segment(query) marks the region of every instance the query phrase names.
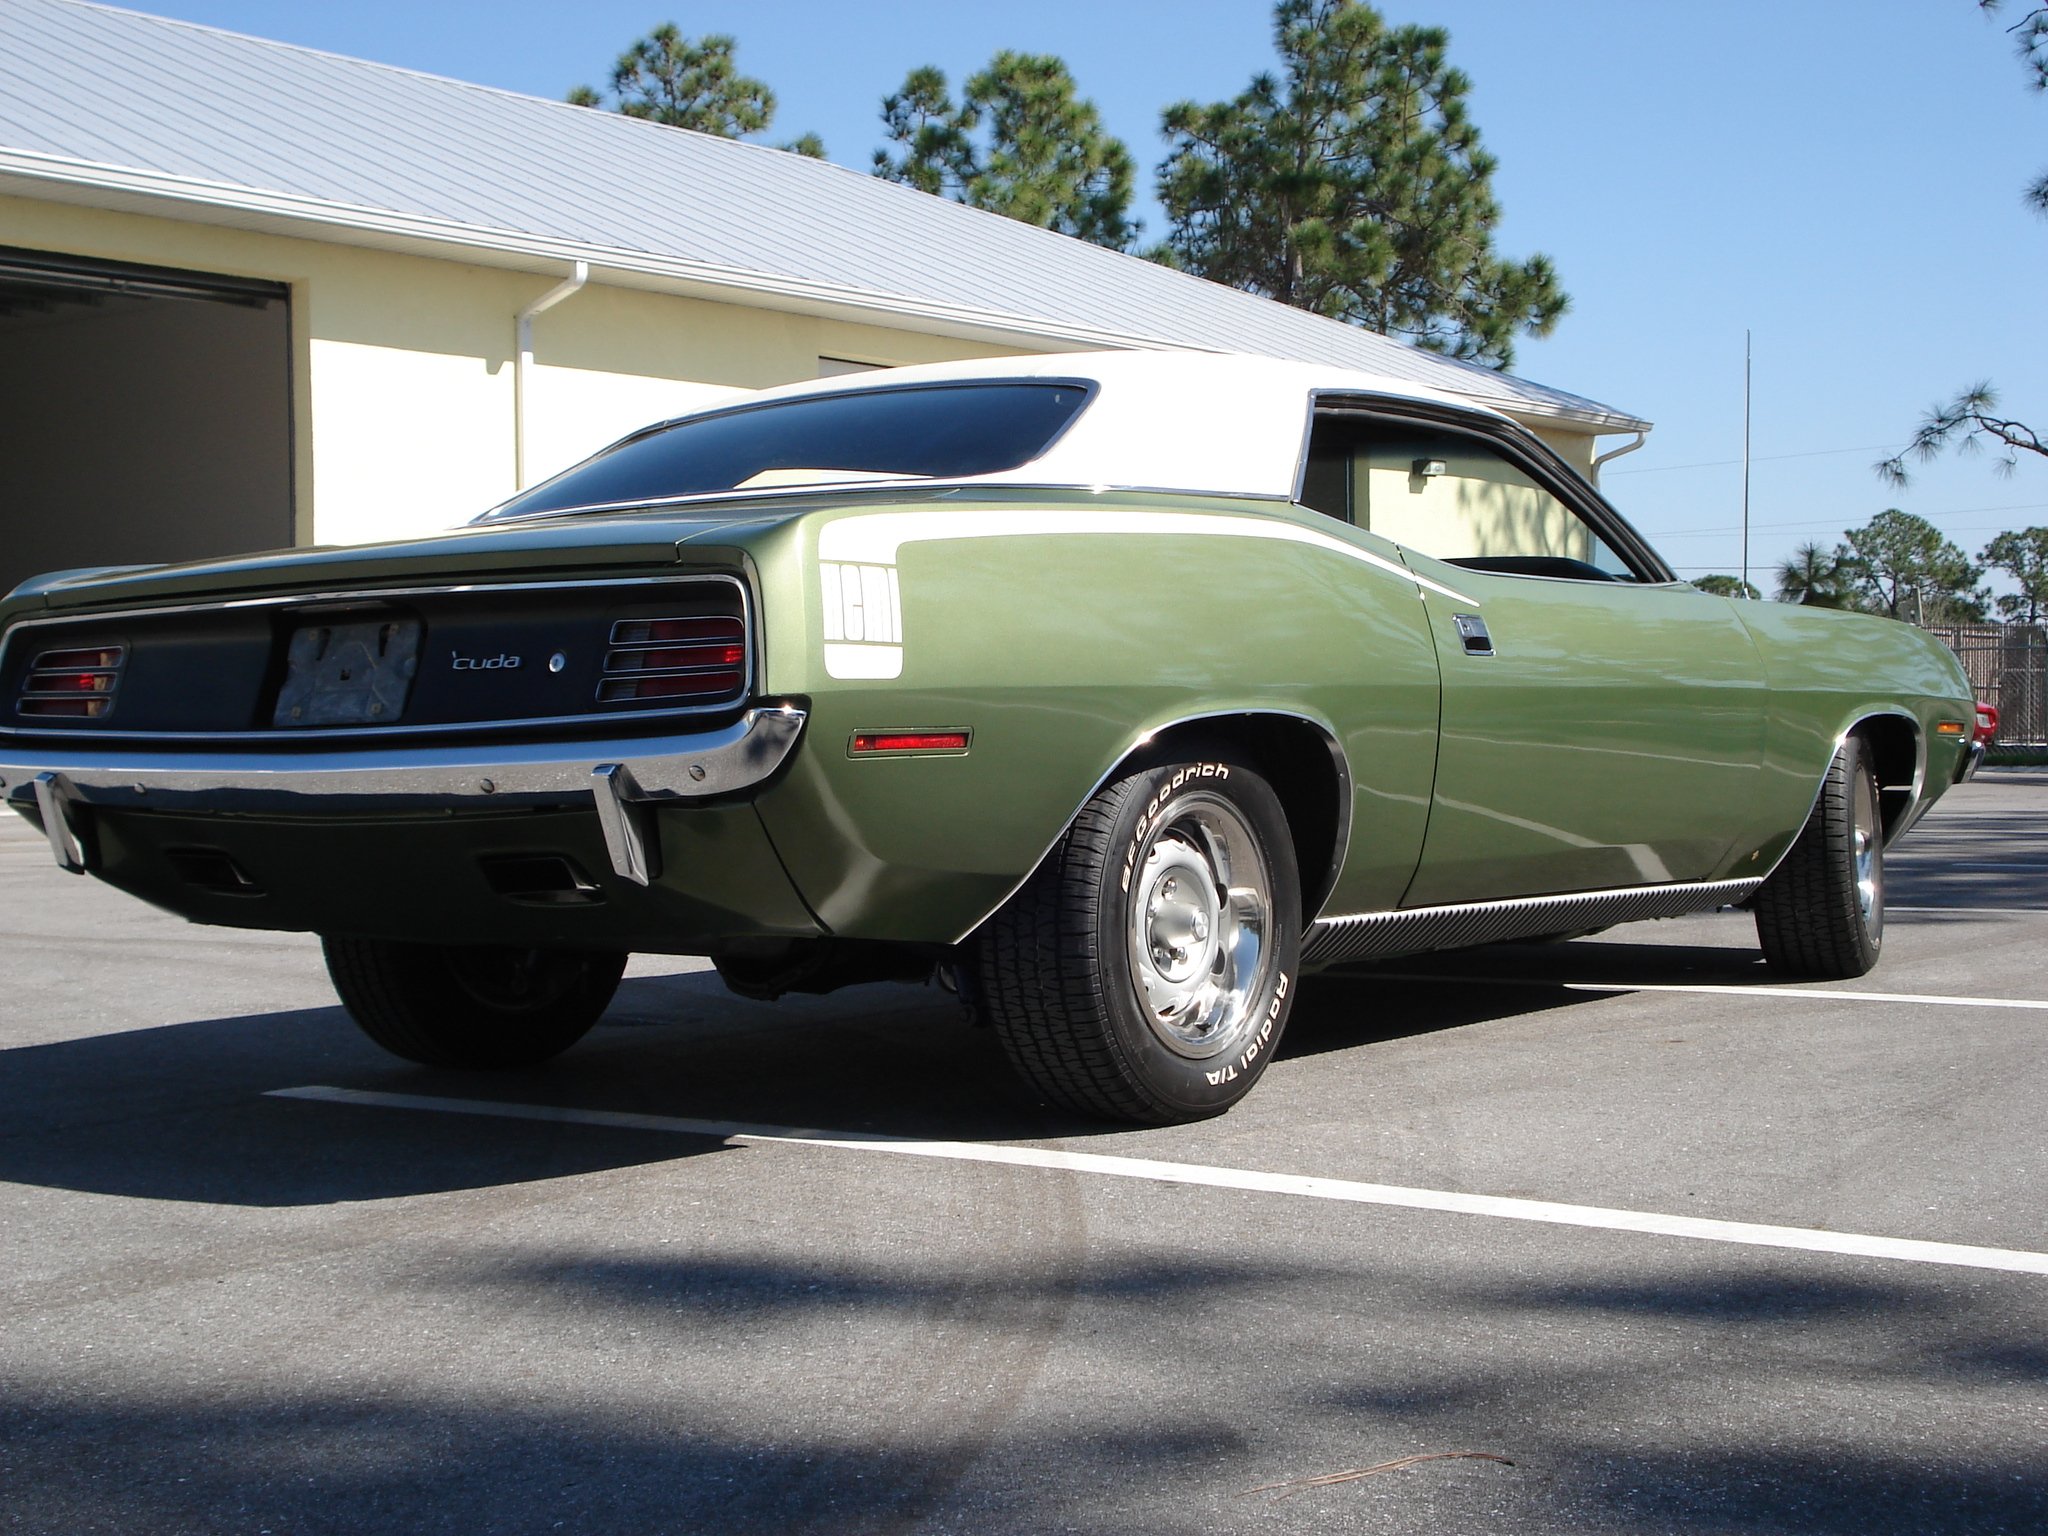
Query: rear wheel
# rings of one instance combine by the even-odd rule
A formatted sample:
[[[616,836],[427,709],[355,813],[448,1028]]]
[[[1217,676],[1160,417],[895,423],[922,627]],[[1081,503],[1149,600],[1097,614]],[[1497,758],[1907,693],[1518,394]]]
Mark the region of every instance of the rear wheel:
[[[1876,964],[1882,945],[1884,892],[1883,833],[1878,787],[1866,743],[1850,736],[1836,754],[1804,829],[1783,861],[1755,895],[1754,908],[1760,944],[1771,967],[1792,976],[1815,979],[1844,979],[1864,975]]]
[[[1240,763],[1212,759],[1163,765],[1129,775],[1098,791],[1034,875],[980,932],[975,949],[982,1006],[1013,1066],[1049,1100],[1084,1113],[1157,1125],[1223,1113],[1249,1092],[1272,1056],[1291,1004],[1299,945],[1300,895],[1293,848],[1280,802],[1263,779]]]
[[[323,944],[329,974],[344,1006],[371,1040],[396,1055],[428,1066],[480,1069],[530,1066],[551,1058],[577,1042],[595,1024],[613,997],[628,958],[623,954],[532,948],[440,945],[326,937]]]

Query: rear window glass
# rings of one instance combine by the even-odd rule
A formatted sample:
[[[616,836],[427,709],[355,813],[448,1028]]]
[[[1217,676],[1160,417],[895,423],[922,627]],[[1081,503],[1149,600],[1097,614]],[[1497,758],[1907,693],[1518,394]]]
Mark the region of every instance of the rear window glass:
[[[956,479],[1014,469],[1043,453],[1086,403],[1086,390],[1078,384],[1002,383],[888,389],[766,403],[685,420],[627,440],[514,498],[486,515],[492,519],[582,507],[628,504],[724,491],[897,479]]]

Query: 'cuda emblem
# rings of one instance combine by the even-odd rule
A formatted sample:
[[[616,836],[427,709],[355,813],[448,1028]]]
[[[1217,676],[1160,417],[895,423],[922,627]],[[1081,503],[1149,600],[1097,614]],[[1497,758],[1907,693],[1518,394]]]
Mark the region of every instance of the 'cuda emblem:
[[[487,658],[467,657],[458,652],[451,652],[454,670],[510,670],[520,668],[522,660],[519,656],[502,654]]]

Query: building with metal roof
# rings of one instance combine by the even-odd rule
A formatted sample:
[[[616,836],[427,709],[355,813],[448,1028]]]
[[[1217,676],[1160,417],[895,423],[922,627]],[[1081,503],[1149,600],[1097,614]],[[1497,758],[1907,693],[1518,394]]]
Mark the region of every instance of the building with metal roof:
[[[785,382],[838,368],[1100,347],[1197,347],[1332,363],[1450,391],[1517,416],[1585,467],[1596,435],[1648,428],[1631,414],[844,168],[765,147],[77,0],[0,0],[0,420],[33,421],[35,450],[0,483],[0,510],[66,484],[76,507],[81,427],[123,422],[125,462],[100,496],[120,544],[93,558],[171,558],[232,542],[349,541],[455,522],[644,420],[676,413],[719,391]],[[75,553],[77,529],[26,536],[0,576]],[[135,496],[151,496],[161,515],[138,526]],[[119,59],[121,90],[103,90],[107,61]]]

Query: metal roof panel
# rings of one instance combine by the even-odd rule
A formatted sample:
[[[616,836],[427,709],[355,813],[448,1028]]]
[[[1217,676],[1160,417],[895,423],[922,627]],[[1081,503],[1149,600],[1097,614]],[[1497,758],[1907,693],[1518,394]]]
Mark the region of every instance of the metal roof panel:
[[[827,162],[556,102],[78,0],[0,0],[0,147],[55,159],[44,179],[138,170],[203,185],[216,204],[224,188],[321,204],[324,223],[344,228],[377,212],[462,228],[479,244],[520,236],[586,248],[601,269],[606,255],[694,263],[881,301],[882,307],[1001,316],[1052,336],[1081,331],[1143,343],[1243,352],[1343,365],[1450,391],[1516,413],[1620,430],[1647,426],[1627,413],[1563,391],[1417,350],[1385,337]],[[103,61],[120,60],[121,90],[104,91]]]

